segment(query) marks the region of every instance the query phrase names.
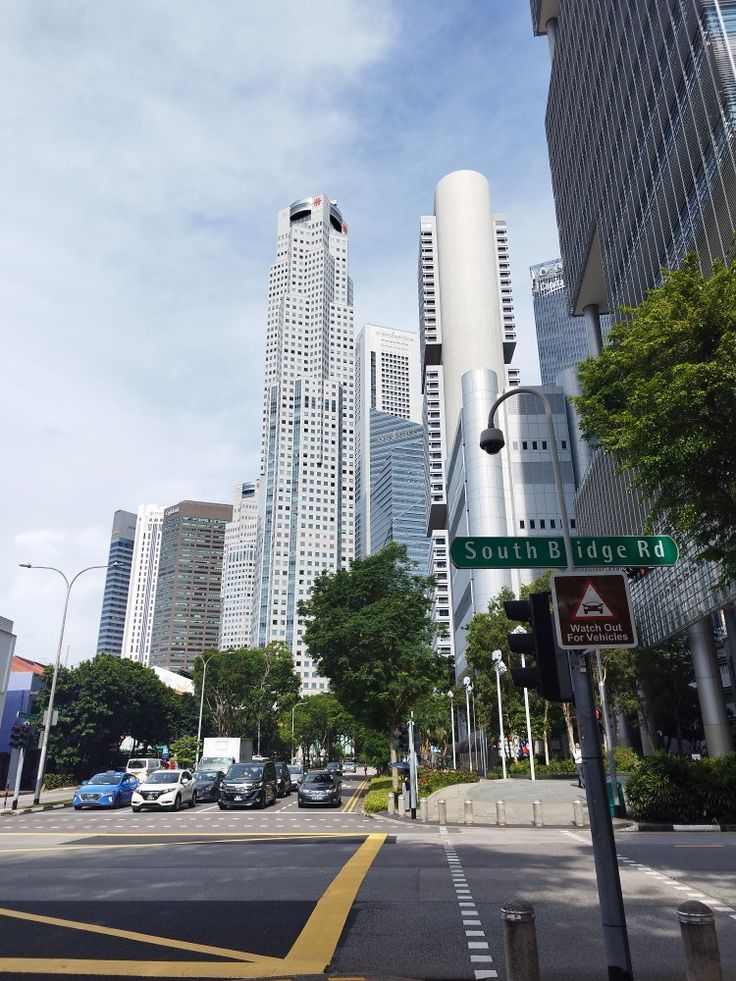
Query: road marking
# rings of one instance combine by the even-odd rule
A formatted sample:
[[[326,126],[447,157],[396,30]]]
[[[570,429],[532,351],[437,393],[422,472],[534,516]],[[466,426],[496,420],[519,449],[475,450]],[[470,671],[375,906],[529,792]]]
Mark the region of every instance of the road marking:
[[[482,927],[476,906],[472,898],[465,874],[454,846],[448,841],[442,841],[451,875],[451,879],[456,893],[456,899],[461,914],[464,931],[466,937],[486,938],[484,929],[468,929],[468,927]],[[466,939],[471,963],[493,963],[493,957],[489,954],[477,954],[472,951],[489,950],[489,945],[486,939],[472,940]],[[473,972],[476,980],[498,978],[498,972],[494,969],[480,969]]]

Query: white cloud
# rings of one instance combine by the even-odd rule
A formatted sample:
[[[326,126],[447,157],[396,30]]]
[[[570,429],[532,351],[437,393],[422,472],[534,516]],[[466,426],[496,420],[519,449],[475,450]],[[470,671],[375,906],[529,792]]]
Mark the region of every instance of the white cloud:
[[[419,215],[431,212],[434,185],[446,172],[473,166],[491,179],[495,206],[508,215],[523,363],[534,369],[526,267],[557,252],[542,126],[547,67],[546,45],[531,35],[528,12],[463,0],[434,5],[412,0],[294,0],[257,4],[234,0],[48,0],[43,4],[6,0],[0,46],[0,123],[8,148],[0,160],[2,335],[0,342],[0,443],[4,460],[0,520],[0,614],[16,621],[19,654],[44,659],[55,647],[60,615],[57,576],[17,568],[18,561],[58,565],[69,573],[106,561],[113,512],[154,501],[165,505],[186,498],[229,501],[235,483],[258,476],[266,283],[275,248],[276,211],[298,197],[319,192],[339,199],[351,229],[351,269],[356,291],[356,319],[416,329],[416,259]],[[89,573],[76,584],[67,624],[74,661],[94,652],[101,599],[101,574]]]

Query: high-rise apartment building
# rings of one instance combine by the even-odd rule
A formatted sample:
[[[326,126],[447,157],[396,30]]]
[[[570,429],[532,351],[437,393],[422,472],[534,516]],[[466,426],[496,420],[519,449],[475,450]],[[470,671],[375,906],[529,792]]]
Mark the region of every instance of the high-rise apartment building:
[[[149,663],[151,638],[158,574],[158,568],[164,507],[150,504],[138,508],[125,620],[121,655],[146,665]]]
[[[422,417],[422,404],[419,365],[419,339],[417,333],[365,324],[357,336],[355,357],[356,371],[355,399],[356,431],[356,490],[355,553],[360,558],[374,552],[372,526],[374,496],[378,489],[373,482],[378,473],[373,464],[373,447],[376,439],[386,440],[386,432],[376,433],[375,424],[379,424],[383,414],[388,414],[398,421],[405,420],[420,424]],[[408,463],[407,481],[413,482],[424,477],[425,467],[423,461],[419,464],[421,471],[411,469],[417,462]],[[426,523],[422,534],[426,539]]]
[[[222,580],[222,606],[219,645],[220,650],[243,647],[250,645],[252,628],[258,524],[258,483],[247,482],[237,486],[235,490],[232,521],[225,526]]]
[[[263,501],[257,563],[253,642],[259,646],[281,640],[291,649],[305,694],[326,689],[327,681],[319,676],[302,640],[303,625],[297,611],[298,600],[308,598],[313,580],[321,573],[347,567],[354,554],[354,335],[353,288],[348,273],[348,228],[336,203],[323,195],[298,200],[278,214],[276,259],[270,270],[269,283],[261,461]]]
[[[136,515],[119,509],[114,515],[106,575],[97,645],[97,653],[121,654],[122,648],[136,526]]]
[[[190,501],[183,501],[164,510],[162,526],[155,603],[151,633],[149,664],[169,669],[175,672],[192,670],[197,655],[218,648],[221,610],[221,589],[225,526],[232,518],[233,509],[231,505]]]
[[[722,0],[667,0],[624,4],[614,0],[531,0],[533,30],[547,36],[552,61],[546,123],[553,188],[571,312],[585,316],[591,355],[599,352],[605,332],[599,314],[638,304],[649,289],[661,283],[662,269],[675,267],[694,249],[706,274],[716,258],[731,258],[736,224],[736,76],[736,13],[733,3]],[[654,570],[633,587],[641,643],[654,644],[686,629],[710,755],[726,752],[731,746],[711,620],[712,614],[725,605],[729,632],[736,641],[735,587],[722,587],[715,564],[696,564],[686,558],[673,567]],[[624,479],[610,479],[616,464],[599,451],[591,463],[578,496],[578,525],[582,534],[617,534],[620,526],[642,529],[647,508]]]
[[[499,394],[511,385],[506,371],[515,347],[508,232],[503,216],[492,214],[489,182],[479,173],[461,170],[444,177],[436,187],[434,215],[421,218],[419,277],[420,335],[429,466],[431,569],[442,586],[435,597],[438,620],[441,610],[450,629],[457,676],[465,674],[466,627],[475,612],[484,611],[502,588],[517,586],[520,578],[509,570],[455,569],[448,565],[449,542],[459,535],[503,536],[514,533],[516,522],[524,522],[524,531],[534,533],[560,517],[556,508],[550,508],[548,491],[555,495],[550,450],[540,437],[533,451],[539,421],[529,409],[508,412],[508,402],[497,417],[511,441],[505,453],[491,458],[479,446],[480,433],[487,425],[489,410]],[[566,491],[571,500],[574,490],[569,449],[561,445]],[[524,497],[514,492],[514,480],[534,486]],[[566,425],[560,442],[568,443]]]

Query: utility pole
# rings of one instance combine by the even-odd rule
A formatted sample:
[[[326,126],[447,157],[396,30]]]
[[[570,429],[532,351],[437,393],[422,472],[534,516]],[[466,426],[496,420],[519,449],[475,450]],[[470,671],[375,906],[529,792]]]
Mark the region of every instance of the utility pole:
[[[416,779],[416,760],[414,736],[414,730],[413,711],[411,711],[408,726],[409,748],[409,793],[410,813],[411,819],[415,820],[417,808]]]

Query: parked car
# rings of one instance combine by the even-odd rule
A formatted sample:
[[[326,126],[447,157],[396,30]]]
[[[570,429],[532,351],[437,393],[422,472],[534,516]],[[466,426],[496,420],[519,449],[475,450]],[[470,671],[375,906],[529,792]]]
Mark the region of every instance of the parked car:
[[[304,770],[302,766],[298,764],[290,764],[288,767],[292,784],[292,788],[296,788],[303,778],[304,774]]]
[[[204,770],[196,769],[192,775],[196,785],[196,794],[197,802],[211,801],[216,802],[219,798],[219,791],[220,785],[225,775],[222,770],[216,770],[208,769]]]
[[[122,771],[107,771],[96,774],[89,779],[83,782],[75,792],[72,803],[75,810],[79,810],[85,807],[104,808],[119,808],[130,804],[133,793],[140,783],[133,774]]]
[[[154,772],[164,767],[164,761],[160,758],[146,758],[136,757],[129,760],[126,766],[126,771],[132,773],[139,781],[143,781]]]
[[[343,770],[342,764],[336,761],[328,762],[325,768],[325,772],[330,773],[334,776],[340,781],[342,780]]]
[[[178,811],[185,802],[190,808],[194,807],[197,799],[196,783],[188,770],[177,769],[171,770],[157,770],[144,782],[139,785],[133,793],[131,804],[133,812],[138,813],[142,808],[167,809]]]
[[[301,808],[308,805],[319,805],[323,806],[330,805],[339,807],[341,803],[341,782],[338,776],[331,772],[325,771],[309,771],[304,777],[298,789],[298,806]]]
[[[292,790],[292,783],[288,765],[282,761],[275,764],[277,777],[277,798],[286,797],[290,795]]]
[[[227,809],[235,807],[253,807],[261,809],[276,801],[277,795],[277,778],[275,762],[268,760],[253,762],[232,764],[221,783],[218,803],[219,809]]]
[[[354,761],[345,761],[342,766],[343,774],[352,773],[352,774],[356,773],[356,765]]]

